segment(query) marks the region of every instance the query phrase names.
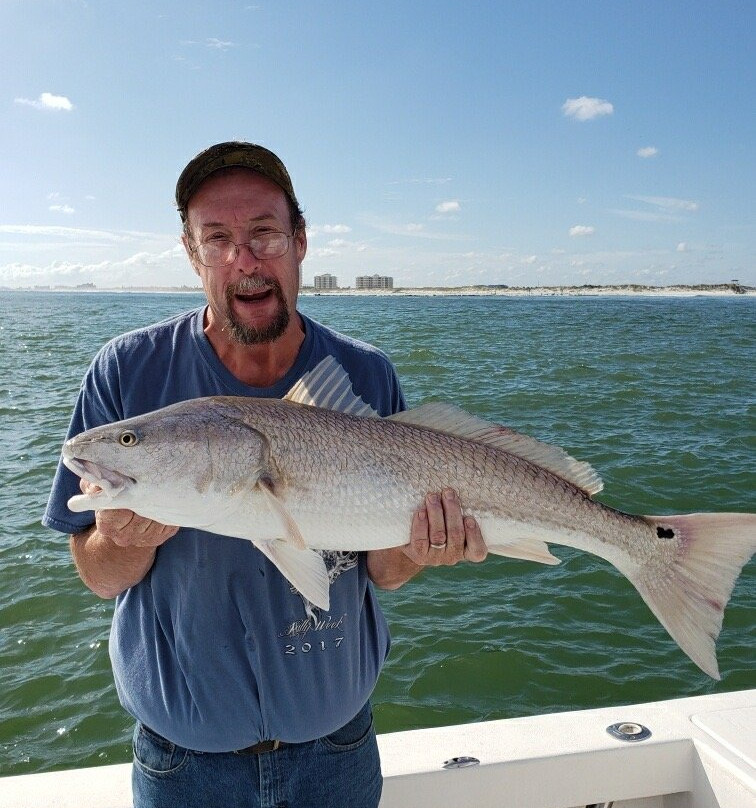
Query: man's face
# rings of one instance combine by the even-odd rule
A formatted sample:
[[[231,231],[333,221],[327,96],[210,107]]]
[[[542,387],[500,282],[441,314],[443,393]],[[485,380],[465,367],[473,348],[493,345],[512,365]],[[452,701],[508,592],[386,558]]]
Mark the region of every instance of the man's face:
[[[283,256],[273,259],[256,259],[245,245],[240,247],[236,259],[228,266],[204,267],[190,248],[200,243],[222,238],[241,244],[272,230],[291,234],[290,214],[285,193],[275,183],[249,170],[240,168],[222,172],[206,179],[192,197],[187,207],[187,220],[190,238],[184,235],[183,240],[195,270],[201,278],[211,311],[211,325],[223,330],[232,341],[243,344],[258,344],[274,341],[284,334],[295,310],[299,284],[299,265],[306,254],[306,237],[304,232],[297,232],[290,241],[288,250]]]

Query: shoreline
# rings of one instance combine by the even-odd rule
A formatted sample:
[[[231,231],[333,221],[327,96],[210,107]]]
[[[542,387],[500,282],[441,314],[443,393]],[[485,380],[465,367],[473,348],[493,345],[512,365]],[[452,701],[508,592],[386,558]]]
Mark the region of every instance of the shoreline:
[[[650,286],[631,284],[617,285],[550,286],[516,287],[495,285],[489,286],[481,285],[458,287],[400,287],[393,289],[361,289],[347,288],[317,291],[312,287],[304,287],[299,290],[300,296],[363,297],[435,297],[439,296],[454,297],[708,297],[756,297],[756,288],[737,284],[717,284]],[[118,294],[150,293],[155,294],[203,294],[202,287],[86,287],[0,287],[0,292],[67,293],[97,294],[101,293]]]
[[[358,290],[349,288],[332,290],[315,290],[309,287],[300,289],[300,296],[379,296],[384,297],[401,296],[512,297],[683,297],[707,296],[718,297],[748,297],[756,295],[756,288],[728,284],[706,285],[674,285],[661,287],[628,285],[515,287],[491,286],[398,288],[391,290]]]

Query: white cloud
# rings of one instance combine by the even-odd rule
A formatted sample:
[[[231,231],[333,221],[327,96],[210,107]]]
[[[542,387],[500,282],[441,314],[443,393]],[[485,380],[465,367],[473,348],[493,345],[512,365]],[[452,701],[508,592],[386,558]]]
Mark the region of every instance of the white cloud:
[[[678,252],[686,252],[688,251],[688,247],[687,243],[683,242],[679,242],[676,248],[677,253]]]
[[[645,158],[650,158],[656,156],[658,153],[658,148],[651,146],[647,147],[643,147],[638,149],[636,153],[638,157]]]
[[[315,238],[323,234],[329,234],[342,235],[351,232],[352,228],[344,224],[335,224],[333,225],[328,224],[324,225],[307,225],[307,234],[308,238]]]
[[[593,226],[577,225],[570,228],[569,233],[570,237],[576,237],[589,236],[595,234],[595,229]]]
[[[74,106],[68,98],[64,96],[58,96],[47,92],[43,92],[38,99],[34,100],[25,98],[15,98],[13,103],[29,106],[41,110],[70,111],[74,109]]]
[[[694,201],[675,198],[644,196],[635,196],[631,195],[626,198],[637,200],[664,210],[668,210],[694,212],[699,209],[699,204]]]
[[[57,212],[62,213],[68,215],[75,213],[75,209],[67,204],[56,204],[48,206],[51,212]]]
[[[438,204],[435,209],[438,213],[444,214],[448,213],[459,212],[461,208],[459,201],[455,200],[450,200],[448,201],[444,201]]]
[[[127,258],[120,262],[112,262],[112,266],[116,268],[120,266],[130,267],[137,266],[143,266],[147,267],[152,266],[159,265],[171,259],[184,259],[185,255],[185,251],[182,244],[178,244],[158,253],[143,251],[137,253]]]
[[[562,109],[565,116],[574,118],[580,121],[584,121],[591,120],[598,117],[612,114],[614,110],[613,105],[609,102],[603,99],[581,96],[582,97],[569,99],[563,104]]]
[[[108,231],[83,229],[61,226],[17,225],[0,225],[0,233],[12,235],[60,238],[65,238],[73,242],[87,241],[93,239],[97,239],[110,242],[128,242],[145,239],[151,240],[165,237],[154,234],[136,231]]]
[[[223,51],[225,51],[232,47],[234,47],[236,43],[230,41],[226,41],[220,40],[216,38],[208,38],[206,41],[206,46],[212,48]]]
[[[55,260],[46,264],[23,263],[18,261],[0,266],[0,283],[7,282],[15,286],[34,283],[59,284],[71,285],[85,281],[93,281],[104,288],[109,287],[141,285],[193,285],[195,279],[188,268],[182,244],[175,244],[166,249],[152,252],[143,250],[119,260],[97,260],[90,262],[83,260]]]
[[[681,221],[681,216],[659,211],[644,211],[621,209],[609,209],[611,213],[631,220],[653,222],[677,222]]]
[[[424,224],[412,222],[406,223],[400,223],[379,217],[373,216],[362,216],[362,221],[367,225],[383,233],[402,236],[410,236],[433,240],[446,241],[450,241],[464,239],[465,237],[460,236],[446,232],[435,232],[426,230]]]

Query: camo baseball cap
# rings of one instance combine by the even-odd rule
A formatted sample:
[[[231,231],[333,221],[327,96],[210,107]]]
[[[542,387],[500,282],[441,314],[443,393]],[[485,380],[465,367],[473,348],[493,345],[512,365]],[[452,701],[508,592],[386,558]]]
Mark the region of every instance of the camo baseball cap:
[[[296,208],[299,209],[290,176],[281,160],[271,151],[260,145],[239,141],[232,141],[214,145],[197,154],[186,166],[179,177],[176,187],[176,204],[182,221],[186,221],[188,203],[202,182],[212,173],[222,168],[231,167],[243,167],[251,169],[277,184],[287,195]]]

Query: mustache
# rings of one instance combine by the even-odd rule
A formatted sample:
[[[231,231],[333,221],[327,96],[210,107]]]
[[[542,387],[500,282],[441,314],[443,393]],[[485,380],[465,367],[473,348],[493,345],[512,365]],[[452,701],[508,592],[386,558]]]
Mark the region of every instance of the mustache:
[[[277,292],[281,292],[282,290],[279,282],[275,278],[266,279],[260,276],[247,276],[232,284],[227,287],[227,295],[231,296],[238,294],[254,293],[266,289],[271,289]]]

